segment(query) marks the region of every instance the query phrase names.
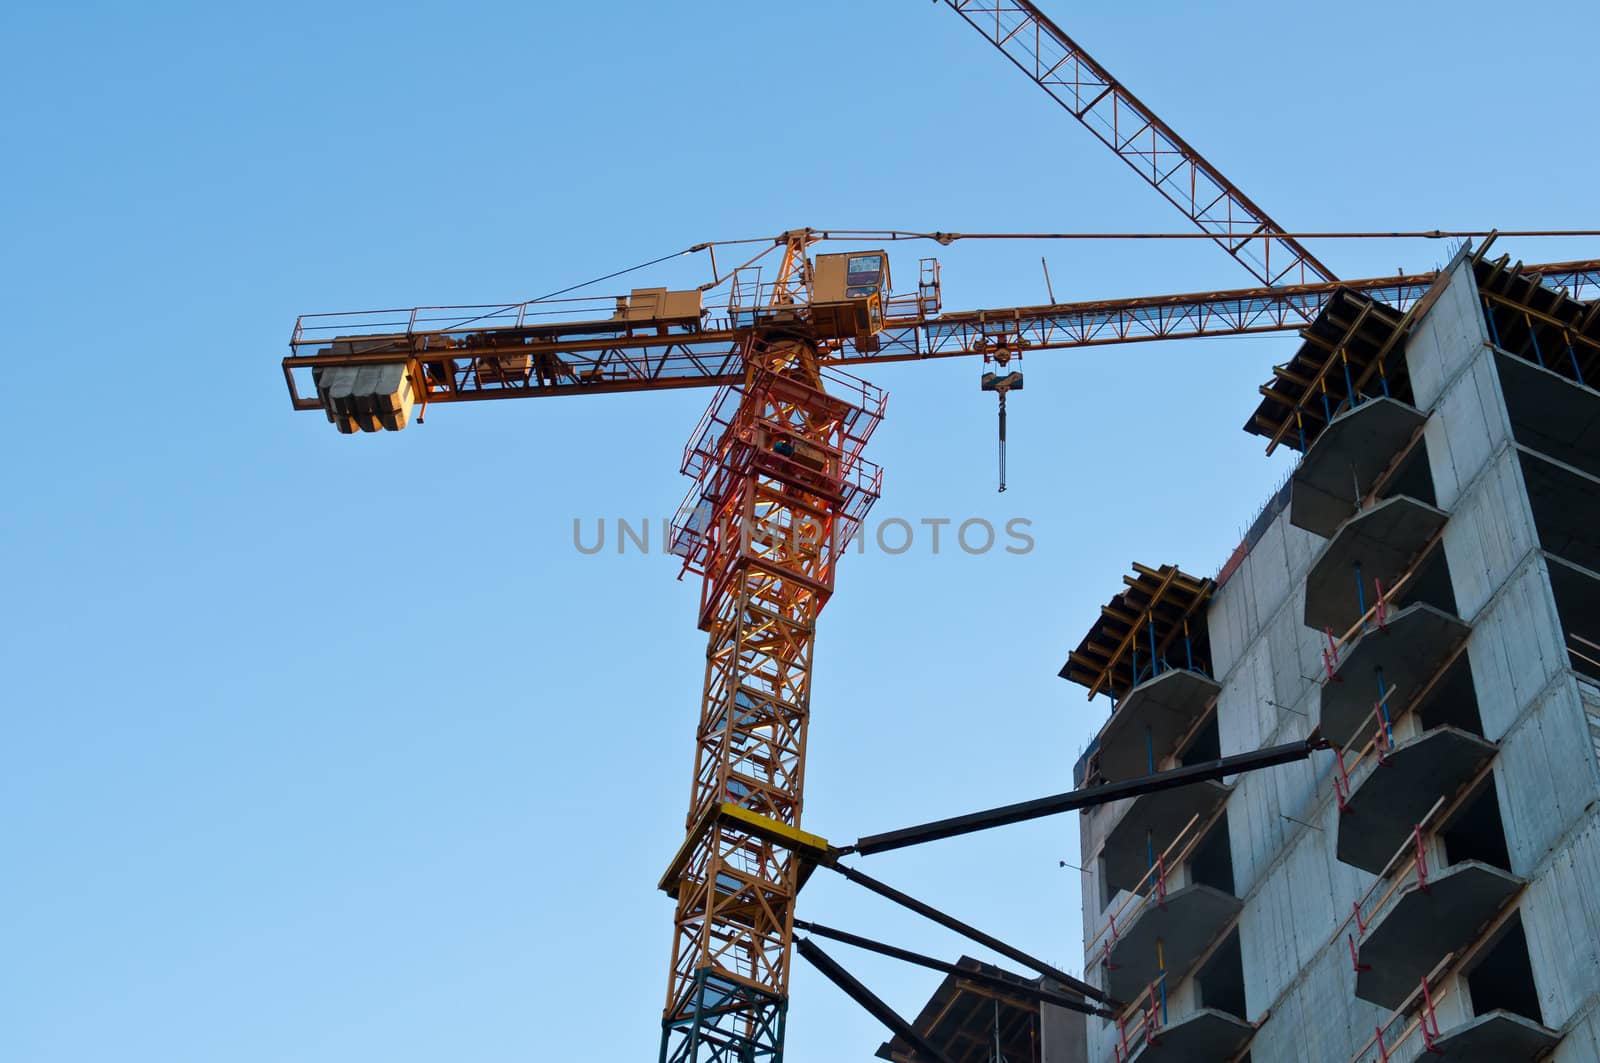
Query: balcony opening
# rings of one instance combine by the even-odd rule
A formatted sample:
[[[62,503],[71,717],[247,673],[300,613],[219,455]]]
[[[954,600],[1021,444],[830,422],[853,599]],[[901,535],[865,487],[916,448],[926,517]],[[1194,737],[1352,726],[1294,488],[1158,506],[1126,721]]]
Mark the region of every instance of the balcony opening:
[[[1474,1014],[1481,1016],[1497,1010],[1510,1012],[1542,1025],[1543,1019],[1524,932],[1518,912],[1500,929],[1498,938],[1475,962],[1474,968],[1467,973],[1467,980]]]
[[[1570,667],[1591,683],[1600,683],[1600,582],[1594,575],[1552,557],[1549,562],[1550,580],[1558,614],[1565,638]]]
[[[1188,862],[1189,874],[1193,882],[1212,887],[1230,895],[1234,895],[1235,885],[1232,863],[1231,842],[1225,811],[1214,827],[1196,847]]]
[[[1594,572],[1600,572],[1600,478],[1538,452],[1518,446],[1517,453],[1540,545],[1547,553]]]
[[[1113,883],[1112,866],[1107,854],[1103,850],[1097,861],[1098,873],[1097,877],[1098,881],[1100,898],[1100,907],[1102,911],[1110,905],[1119,890]]]
[[[1483,728],[1468,656],[1470,650],[1462,653],[1450,664],[1417,710],[1419,722],[1424,732],[1444,725],[1482,737]]]
[[[1450,615],[1457,615],[1457,605],[1447,561],[1442,547],[1435,545],[1413,570],[1409,578],[1389,606],[1391,611],[1397,611],[1418,602],[1430,605]]]
[[[1188,745],[1179,756],[1179,766],[1185,767],[1214,761],[1221,758],[1219,727],[1216,714],[1212,713],[1209,719],[1198,729]]]
[[[1404,495],[1433,506],[1438,505],[1425,441],[1419,438],[1416,443],[1400,461],[1380,490],[1381,497],[1385,498]]]
[[[1440,832],[1448,865],[1454,865],[1470,861],[1476,861],[1508,872],[1512,870],[1492,772],[1480,785],[1478,791],[1463,804]]]
[[[1245,985],[1238,929],[1235,928],[1199,970],[1197,980],[1200,1007],[1218,1010],[1245,1020],[1246,1004]]]
[[[1501,354],[1495,358],[1515,440],[1522,445],[1594,476],[1600,476],[1600,396],[1590,389],[1600,382],[1600,378],[1589,378],[1587,388],[1576,388],[1555,374],[1521,359]]]

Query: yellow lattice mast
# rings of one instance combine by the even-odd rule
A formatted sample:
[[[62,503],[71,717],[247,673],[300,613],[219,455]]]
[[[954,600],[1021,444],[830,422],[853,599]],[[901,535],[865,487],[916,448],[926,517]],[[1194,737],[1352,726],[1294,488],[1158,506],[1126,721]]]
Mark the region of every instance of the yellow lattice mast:
[[[791,236],[777,280],[763,294],[744,348],[745,381],[719,394],[685,462],[698,481],[677,527],[688,566],[704,577],[700,625],[708,634],[706,670],[685,844],[662,884],[676,899],[670,982],[663,1022],[662,1061],[781,1059],[794,907],[803,872],[789,848],[773,843],[774,832],[800,828],[816,619],[832,591],[835,562],[878,492],[878,472],[860,453],[882,410],[882,394],[859,380],[850,385],[865,407],[825,391],[816,330],[805,313],[810,280],[803,233]]]

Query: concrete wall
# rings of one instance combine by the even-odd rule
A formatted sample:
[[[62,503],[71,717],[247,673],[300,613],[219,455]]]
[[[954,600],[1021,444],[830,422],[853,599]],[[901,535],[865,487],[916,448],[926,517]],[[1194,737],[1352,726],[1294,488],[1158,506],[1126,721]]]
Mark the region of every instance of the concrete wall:
[[[1048,1004],[1041,1004],[1041,1063],[1087,1063],[1085,1022],[1087,1018],[1084,1014]]]

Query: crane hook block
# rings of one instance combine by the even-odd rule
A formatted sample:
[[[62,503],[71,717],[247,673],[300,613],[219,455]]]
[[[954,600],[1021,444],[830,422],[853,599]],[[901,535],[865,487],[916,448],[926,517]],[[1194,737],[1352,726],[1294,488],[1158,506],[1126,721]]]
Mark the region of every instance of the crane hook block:
[[[990,371],[982,374],[980,385],[981,390],[986,391],[1004,393],[1014,390],[1022,390],[1024,385],[1024,377],[1022,371],[1012,371],[1008,373],[1001,374]]]

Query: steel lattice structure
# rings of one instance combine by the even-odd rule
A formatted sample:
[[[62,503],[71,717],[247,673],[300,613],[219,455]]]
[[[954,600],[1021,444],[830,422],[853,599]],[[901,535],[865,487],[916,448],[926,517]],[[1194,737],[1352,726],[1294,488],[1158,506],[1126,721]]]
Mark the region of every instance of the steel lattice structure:
[[[789,847],[773,842],[770,831],[800,828],[816,620],[832,592],[837,560],[879,492],[880,476],[861,454],[884,409],[882,393],[858,380],[859,391],[876,399],[867,407],[827,393],[813,331],[799,312],[786,309],[751,330],[743,348],[744,381],[717,395],[685,455],[684,471],[697,477],[672,538],[688,569],[702,575],[701,628],[709,634],[686,841],[662,884],[676,900],[671,969],[660,1056],[663,1063],[709,1060],[742,1063],[781,1059],[794,913],[803,868]],[[804,303],[804,237],[789,246],[774,306]],[[728,818],[729,805],[744,812],[741,819]],[[767,829],[752,833],[751,814]]]
[[[718,389],[684,456],[683,470],[696,480],[672,528],[672,547],[703,581],[698,620],[708,642],[685,840],[660,884],[675,901],[671,970],[661,1033],[661,1063],[781,1063],[796,898],[808,869],[796,852],[828,855],[826,843],[800,829],[816,623],[832,593],[840,554],[880,492],[882,474],[862,453],[885,408],[882,392],[838,368],[974,355],[1003,364],[1015,354],[1163,339],[1301,331],[1335,301],[1353,292],[1405,312],[1424,298],[1439,274],[1427,273],[1342,282],[1027,0],[946,0],[947,4],[1261,283],[1239,290],[943,313],[938,263],[925,259],[914,291],[893,295],[884,269],[882,289],[863,296],[847,282],[833,301],[818,301],[808,249],[818,234],[796,229],[774,240],[783,257],[772,283],[735,271],[696,291],[637,290],[625,297],[301,316],[281,365],[295,410],[322,410],[344,431],[403,428],[412,405],[701,387]],[[1516,267],[1508,272],[1582,300],[1600,289],[1600,260]],[[731,278],[728,302],[715,313],[701,312],[701,292]],[[1298,416],[1306,400],[1278,395]]]
[[[1146,181],[1264,283],[1272,286],[1334,280],[1334,274],[1276,223],[1028,0],[946,0],[947,4]]]
[[[551,310],[582,314],[583,305],[522,303],[301,316],[297,321],[282,367],[296,410],[320,410],[319,398],[302,375],[325,366],[408,363],[424,386],[423,401],[428,404],[555,395],[731,386],[743,383],[750,324],[736,324],[736,314],[710,318],[691,327],[611,321],[542,322],[538,316]],[[922,308],[937,306],[938,282],[929,296],[892,299],[874,350],[834,341],[819,343],[818,360],[823,365],[845,367],[974,355],[1002,347],[1022,351],[1068,349],[1151,340],[1297,331],[1341,289],[1362,293],[1400,310],[1408,309],[1437,278],[1434,272],[1402,276],[1113,300],[929,314]],[[1521,265],[1519,272],[1582,299],[1600,291],[1600,260]],[[519,373],[502,368],[514,359],[527,359],[532,369]]]

